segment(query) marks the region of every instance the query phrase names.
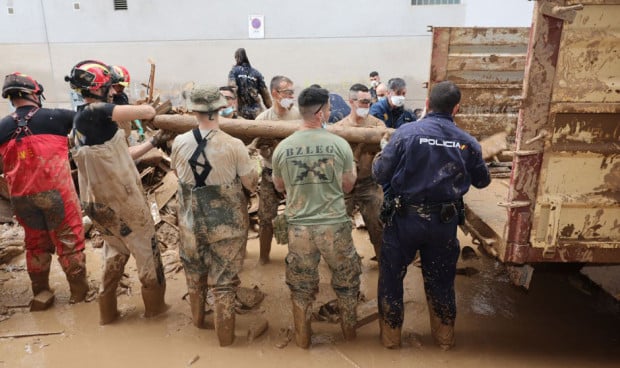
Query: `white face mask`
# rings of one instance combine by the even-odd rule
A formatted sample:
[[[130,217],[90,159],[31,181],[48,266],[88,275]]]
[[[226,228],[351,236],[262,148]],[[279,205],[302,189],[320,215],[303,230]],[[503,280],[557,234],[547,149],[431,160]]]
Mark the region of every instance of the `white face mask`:
[[[368,116],[369,112],[369,108],[357,108],[356,110],[356,114],[360,117],[364,117]]]
[[[391,96],[391,102],[394,106],[399,107],[400,107],[404,106],[405,102],[405,96]]]
[[[294,104],[294,99],[290,98],[283,98],[279,103],[283,108],[288,109]]]
[[[379,82],[375,80],[374,80],[370,82],[371,86],[371,87],[376,88],[379,84]]]

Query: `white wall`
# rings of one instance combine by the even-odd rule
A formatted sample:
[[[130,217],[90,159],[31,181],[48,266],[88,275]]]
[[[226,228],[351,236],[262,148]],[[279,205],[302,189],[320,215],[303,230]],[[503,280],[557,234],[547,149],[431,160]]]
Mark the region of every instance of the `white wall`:
[[[427,92],[420,85],[427,80],[430,67],[431,34],[427,32],[427,25],[442,26],[530,26],[533,3],[526,0],[462,0],[460,5],[411,6],[411,0],[314,0],[311,5],[299,1],[269,0],[128,0],[128,11],[113,11],[113,0],[0,0],[0,76],[16,71],[32,74],[46,87],[47,106],[69,106],[68,85],[63,79],[75,63],[84,59],[99,59],[107,63],[126,65],[133,75],[131,97],[138,98],[145,89],[139,84],[148,81],[149,57],[157,64],[156,86],[162,95],[174,98],[183,86],[192,81],[225,84],[228,72],[234,61],[233,54],[238,47],[245,47],[252,64],[263,73],[268,81],[273,75],[282,74],[292,78],[299,89],[315,82],[343,94],[353,82],[367,82],[370,70],[378,70],[384,80],[397,76],[404,77],[408,84],[408,106],[420,107]],[[265,39],[248,40],[248,17],[251,13],[265,16]],[[2,99],[0,110],[2,114],[10,109]],[[15,15],[7,15],[7,5],[13,5]],[[79,2],[81,10],[73,10],[73,2]]]

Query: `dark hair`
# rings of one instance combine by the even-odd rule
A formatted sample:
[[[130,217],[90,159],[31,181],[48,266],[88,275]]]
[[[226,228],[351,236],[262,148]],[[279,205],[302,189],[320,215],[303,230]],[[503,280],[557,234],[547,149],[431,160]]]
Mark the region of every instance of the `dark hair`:
[[[369,92],[369,91],[368,87],[360,83],[355,83],[357,84],[352,85],[349,90],[351,92]]]
[[[287,77],[279,75],[273,77],[270,83],[270,90],[273,91],[277,90],[277,89],[282,81],[283,83],[283,81],[287,83],[293,84],[293,82]]]
[[[379,75],[380,74],[376,71],[372,71],[371,73],[370,71],[369,77],[375,77]]]
[[[395,92],[400,90],[404,88],[406,88],[406,82],[401,78],[393,78],[388,81],[388,89]]]
[[[313,84],[308,87],[310,88],[323,88],[318,84]]]
[[[232,87],[228,86],[221,86],[220,88],[219,86],[219,91],[228,91],[234,94],[235,94],[235,90]]]
[[[251,66],[250,62],[247,56],[246,52],[244,48],[240,48],[235,51],[235,55],[234,56],[236,61],[236,65],[241,66],[239,65],[247,64]]]
[[[310,87],[303,90],[299,95],[298,100],[299,110],[302,116],[307,117],[311,115],[316,113],[320,106],[325,105],[329,100],[329,93],[326,89],[313,87]]]
[[[438,113],[451,114],[455,106],[460,102],[461,96],[460,90],[452,81],[444,81],[434,85],[430,93],[429,100],[429,109],[434,112]]]

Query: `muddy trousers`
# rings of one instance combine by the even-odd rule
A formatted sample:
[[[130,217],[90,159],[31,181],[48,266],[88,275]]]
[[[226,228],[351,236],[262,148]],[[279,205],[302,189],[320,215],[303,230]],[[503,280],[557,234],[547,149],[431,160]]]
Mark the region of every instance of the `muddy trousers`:
[[[18,222],[24,227],[25,233],[26,262],[27,268],[32,284],[32,289],[35,296],[45,290],[50,290],[49,283],[49,276],[52,254],[56,252],[61,266],[69,283],[71,293],[70,302],[74,303],[83,301],[88,291],[84,249],[84,235],[80,205],[75,192],[72,188],[61,188],[56,190],[52,190],[25,196],[13,196],[11,200]]]
[[[259,190],[259,211],[258,209],[259,224],[260,263],[265,263],[269,262],[269,258],[273,236],[273,221],[277,215],[277,211],[281,196],[276,190],[272,181],[270,169],[264,168],[261,174],[261,180]]]
[[[459,243],[456,236],[458,219],[456,217],[449,223],[441,223],[438,213],[420,214],[412,210],[406,210],[394,216],[391,226],[385,227],[378,285],[378,303],[382,341],[385,347],[397,347],[400,343],[400,332],[404,318],[403,295],[403,281],[407,272],[407,267],[414,259],[416,252],[420,250],[423,280],[428,303],[433,337],[443,349],[451,347],[454,343],[453,329],[456,316],[456,310],[454,284],[457,260],[459,253]]]
[[[185,271],[193,323],[197,328],[204,328],[205,306],[205,300],[208,288],[212,290],[215,299],[214,318],[216,332],[221,347],[231,345],[234,341],[235,315],[234,305],[236,294],[236,290],[240,283],[238,274],[241,270],[246,239],[240,238],[232,239],[226,239],[210,244],[199,244],[197,248],[189,249],[182,244],[180,252],[181,258]]]
[[[375,252],[375,256],[379,259],[383,235],[383,224],[380,219],[380,213],[383,200],[383,189],[371,178],[364,178],[357,181],[354,188],[351,193],[345,195],[345,200],[348,213],[351,217],[356,206],[358,207],[363,219]]]
[[[355,327],[357,320],[355,308],[357,304],[359,294],[361,267],[360,257],[355,250],[351,236],[351,225],[348,221],[344,223],[327,225],[289,225],[289,252],[286,258],[286,282],[291,292],[296,339],[298,346],[305,348],[309,347],[311,334],[310,321],[311,305],[318,291],[319,281],[318,266],[322,255],[332,273],[331,285],[337,295],[341,314],[341,325],[344,337],[348,340],[355,338]]]
[[[145,308],[144,316],[148,318],[162,313],[168,309],[164,300],[166,285],[160,255],[154,237],[151,241],[152,246],[147,249],[135,249],[131,252],[121,239],[110,235],[104,235],[105,242],[103,251],[104,255],[104,263],[103,278],[99,293],[100,325],[109,324],[117,319],[119,315],[117,307],[117,287],[124,273],[125,266],[131,254],[136,258],[136,264],[141,285],[141,293]]]

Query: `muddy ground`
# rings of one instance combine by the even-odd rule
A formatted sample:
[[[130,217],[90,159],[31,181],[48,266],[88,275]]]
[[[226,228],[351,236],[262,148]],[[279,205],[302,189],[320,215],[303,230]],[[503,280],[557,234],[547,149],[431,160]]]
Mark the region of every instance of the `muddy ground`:
[[[24,308],[31,296],[23,255],[0,270],[0,305],[8,306],[10,317],[0,322],[0,336],[30,333],[58,333],[54,335],[0,338],[0,367],[197,367],[391,367],[620,367],[620,315],[618,305],[603,296],[574,273],[563,270],[536,270],[529,293],[512,287],[503,266],[486,257],[462,262],[461,266],[474,268],[480,272],[470,276],[457,275],[457,298],[458,312],[456,334],[457,344],[453,351],[443,352],[432,343],[419,269],[411,265],[406,280],[405,346],[399,350],[385,350],[379,343],[377,321],[362,327],[355,342],[344,343],[338,325],[325,322],[313,322],[313,346],[307,351],[300,349],[292,342],[282,349],[275,346],[282,341],[280,331],[292,324],[288,290],[284,282],[284,259],[287,249],[274,243],[271,263],[265,266],[258,265],[258,239],[251,239],[241,279],[244,286],[257,286],[267,294],[258,309],[237,317],[236,342],[229,348],[219,348],[214,330],[199,330],[192,326],[188,304],[182,298],[186,290],[183,271],[168,274],[167,302],[172,306],[166,314],[150,320],[144,319],[139,285],[132,260],[128,268],[128,287],[118,299],[122,318],[112,325],[99,326],[97,302],[68,305],[68,287],[57,261],[53,263],[51,283],[56,292],[56,303],[49,311],[33,313]],[[373,251],[364,230],[353,230],[356,246],[363,257],[362,291],[367,299],[376,298],[377,264],[370,260]],[[95,284],[99,283],[101,249],[94,249],[89,244],[87,248],[89,279]],[[314,309],[335,297],[329,286],[329,270],[321,263],[321,290]],[[270,324],[267,333],[251,342],[247,340],[247,331],[252,322],[265,317]],[[471,245],[471,239],[460,233],[462,245]]]

